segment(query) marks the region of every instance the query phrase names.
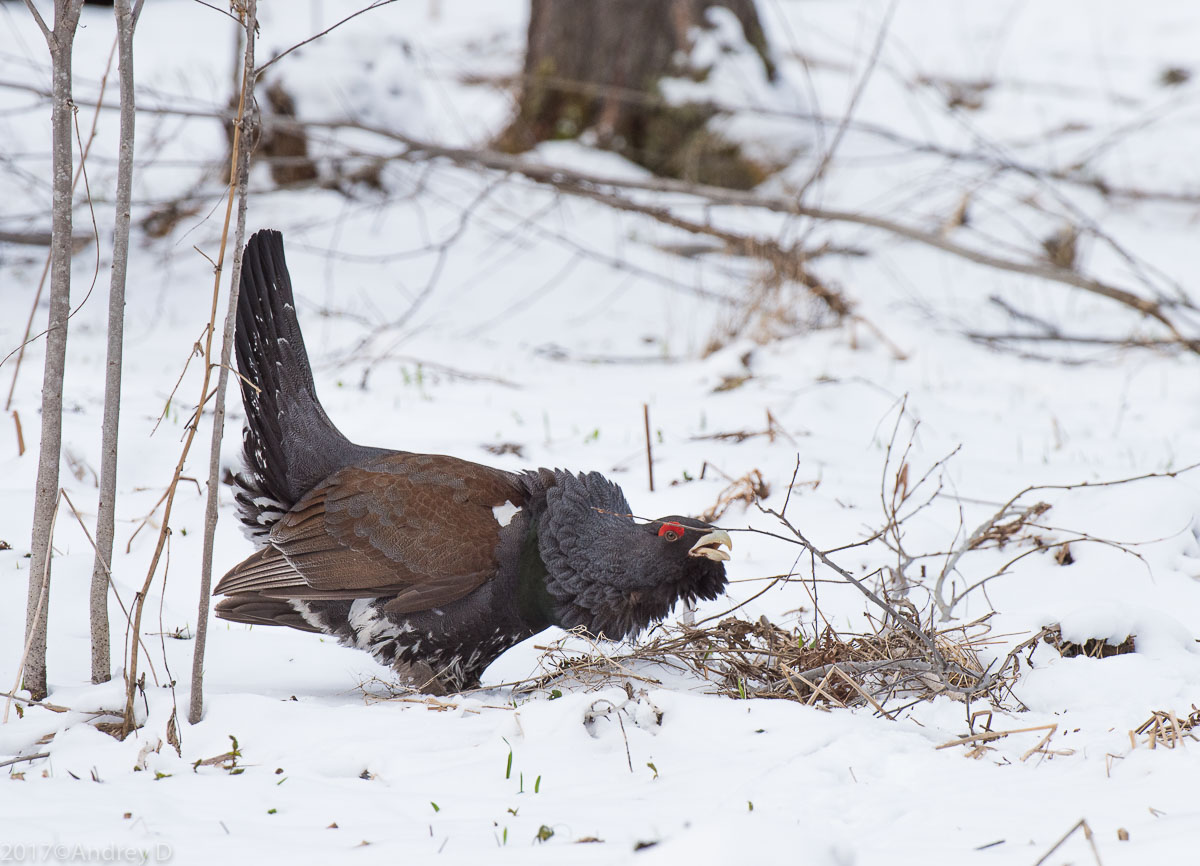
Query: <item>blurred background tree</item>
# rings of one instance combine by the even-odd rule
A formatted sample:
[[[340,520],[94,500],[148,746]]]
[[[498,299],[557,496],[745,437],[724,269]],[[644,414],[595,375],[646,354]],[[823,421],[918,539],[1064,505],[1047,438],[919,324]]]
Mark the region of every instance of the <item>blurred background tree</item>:
[[[716,111],[712,106],[691,102],[673,103],[664,98],[659,84],[665,77],[702,81],[710,69],[690,62],[696,32],[715,27],[709,11],[718,8],[728,9],[740,25],[744,40],[760,58],[768,81],[775,81],[776,72],[753,0],[672,0],[666,3],[637,0],[531,0],[526,52],[517,115],[496,140],[497,148],[510,152],[523,152],[546,140],[573,139],[590,132],[596,145],[619,153],[659,175],[739,189],[753,188],[770,170],[743,155],[739,146],[708,127]]]

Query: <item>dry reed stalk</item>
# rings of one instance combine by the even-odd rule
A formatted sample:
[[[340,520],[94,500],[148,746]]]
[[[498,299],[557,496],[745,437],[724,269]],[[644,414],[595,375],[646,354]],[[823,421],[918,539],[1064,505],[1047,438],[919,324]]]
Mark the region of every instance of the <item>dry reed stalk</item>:
[[[196,411],[188,425],[183,446],[167,492],[163,518],[156,546],[141,590],[136,597],[133,629],[135,636],[140,636],[141,622],[145,601],[162,555],[170,529],[169,522],[175,495],[192,444],[197,434],[202,410],[209,396],[209,383],[213,372],[212,346],[215,329],[223,265],[236,193],[242,137],[247,108],[247,96],[252,83],[252,69],[244,66],[242,86],[234,135],[234,146],[231,158],[230,187],[214,275],[214,282],[209,317],[205,332],[203,351],[205,361]],[[126,703],[121,732],[124,737],[135,728],[134,696],[137,684],[138,641],[135,639],[130,648],[130,661],[126,671]],[[244,23],[248,30],[248,42],[253,42],[255,0],[247,0],[242,11],[246,16]]]
[[[231,359],[246,226],[247,188],[251,139],[243,127],[248,96],[251,102],[258,72],[255,68],[255,50],[257,27],[256,0],[246,0],[241,10],[245,36],[238,124],[235,129],[230,179],[230,205],[236,190],[238,203],[233,262],[226,316],[223,328],[221,353],[215,397],[210,449],[208,487],[202,552],[197,625],[190,685],[189,723],[196,724],[201,720],[203,712],[203,667],[208,625],[208,616],[219,492],[220,446],[223,435],[225,415],[225,398]],[[211,327],[215,325],[215,301],[221,275],[218,263],[213,312],[205,358],[211,373]],[[229,222],[228,207],[218,260],[223,261]]]

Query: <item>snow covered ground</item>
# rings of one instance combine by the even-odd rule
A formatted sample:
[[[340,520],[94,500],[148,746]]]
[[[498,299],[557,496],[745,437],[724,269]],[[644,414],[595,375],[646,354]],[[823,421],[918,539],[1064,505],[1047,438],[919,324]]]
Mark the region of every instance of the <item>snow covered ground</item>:
[[[30,708],[0,727],[0,760],[46,751],[50,757],[6,766],[0,789],[0,861],[109,860],[352,862],[726,863],[756,858],[815,864],[1033,864],[1083,818],[1100,857],[1077,831],[1047,863],[1191,861],[1200,835],[1200,741],[1153,749],[1131,732],[1158,710],[1186,717],[1200,701],[1200,471],[1174,473],[1200,461],[1200,380],[1194,355],[1090,344],[1027,343],[1000,353],[962,335],[1021,330],[1005,305],[1085,336],[1162,336],[1126,309],[1072,288],[979,266],[872,229],[663,198],[682,214],[762,237],[862,251],[814,260],[813,271],[853,299],[864,324],[829,326],[803,288],[780,288],[768,313],[738,328],[760,266],[717,251],[687,258],[671,251],[695,236],[495,173],[388,162],[382,191],[273,190],[264,168],[253,173],[248,227],[283,230],[321,399],[350,439],[516,467],[598,469],[616,479],[639,514],[701,513],[727,482],[759,469],[779,509],[796,474],[788,518],[823,549],[852,545],[885,524],[880,497],[899,465],[884,466],[894,428],[914,481],[944,456],[939,497],[903,525],[909,553],[945,552],[1026,485],[1059,485],[1022,498],[1051,505],[1034,533],[1050,544],[1070,539],[1071,563],[1033,551],[954,607],[964,623],[994,610],[986,662],[1054,622],[1068,640],[1135,638],[1136,652],[1097,660],[1039,648],[991,722],[993,730],[1019,730],[972,757],[967,746],[936,748],[968,733],[969,708],[947,697],[915,705],[891,720],[872,713],[718,696],[699,678],[611,687],[518,695],[499,685],[535,673],[546,633],[508,652],[485,675],[489,690],[444,701],[376,700],[389,673],[365,655],[310,634],[214,622],[209,634],[204,721],[181,726],[182,756],[164,742],[172,707],[187,708],[203,516],[202,484],[184,483],[174,510],[167,573],[152,588],[144,727],[122,743],[93,728],[87,710],[120,707],[121,610],[113,601],[116,682],[89,685],[87,607],[92,547],[71,513],[59,515],[50,609],[50,701],[70,712]],[[1079,242],[1082,270],[1140,292],[1140,278],[1195,294],[1200,84],[1163,82],[1168,69],[1194,72],[1200,8],[1188,0],[957,3],[941,0],[897,2],[875,61],[871,57],[890,8],[881,2],[759,0],[783,78],[775,88],[715,75],[710,98],[736,104],[727,129],[774,152],[802,143],[809,149],[762,190],[783,196],[803,185],[851,103],[854,117],[808,204],[887,215],[999,254],[1023,256],[1068,222],[1103,230]],[[223,216],[220,184],[206,167],[222,158],[225,138],[214,120],[146,112],[139,119],[135,224],[160,204],[191,195],[192,211],[157,240],[135,228],[130,272],[115,582],[126,604],[144,580],[166,486],[199,385],[195,360],[171,395],[211,304],[211,268]],[[356,120],[459,146],[479,146],[507,120],[513,94],[493,82],[520,70],[527,10],[523,0],[434,0],[375,9],[275,65],[272,75],[295,89],[302,118]],[[226,102],[233,61],[232,23],[198,2],[147,3],[135,45],[142,106],[210,111]],[[22,457],[11,418],[0,424],[0,672],[0,691],[11,688],[22,647],[43,343],[28,348],[12,402],[25,431]],[[65,400],[63,485],[90,527],[95,515],[109,245],[101,243],[97,288],[95,245],[77,254]],[[0,86],[0,226],[49,226],[48,107],[36,94]],[[810,568],[789,543],[738,532],[728,597],[702,606],[697,617],[719,614],[759,592],[767,575],[798,572],[739,611],[813,632]],[[37,247],[0,246],[0,351],[18,347],[44,260]],[[46,86],[46,47],[24,7],[0,3],[0,82]],[[301,41],[354,10],[353,3],[263,3],[260,59]],[[114,33],[108,13],[88,8],[76,44],[76,83],[84,136]],[[102,237],[110,229],[117,115],[104,111],[87,171]],[[575,143],[553,143],[530,156],[592,173],[637,178],[643,170]],[[842,585],[820,583],[820,612],[838,630],[865,631],[863,597]],[[969,551],[959,562],[959,591],[1034,547],[1029,532],[1000,549]],[[249,553],[225,494],[215,550],[218,575]],[[344,130],[314,144],[318,153],[395,153],[396,143]],[[1084,167],[1122,194],[993,166],[999,158],[1047,172]],[[832,555],[859,577],[895,561],[876,543]],[[651,407],[657,492],[646,490],[641,404]],[[772,519],[735,504],[721,525],[775,529]],[[238,466],[240,406],[232,406],[223,461]],[[768,412],[787,435],[716,439],[713,433],[766,430]],[[194,449],[186,474],[203,479],[207,445]],[[829,126],[779,116],[782,110],[829,116]],[[198,762],[227,752],[237,738],[237,765]],[[1150,474],[1160,476],[1111,487],[1075,486]],[[931,583],[945,556],[924,560]],[[484,451],[511,442],[522,454]]]

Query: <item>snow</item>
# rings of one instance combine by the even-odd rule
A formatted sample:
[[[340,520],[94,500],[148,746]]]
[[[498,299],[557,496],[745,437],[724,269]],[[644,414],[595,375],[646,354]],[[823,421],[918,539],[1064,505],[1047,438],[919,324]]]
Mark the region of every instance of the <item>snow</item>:
[[[1194,859],[1200,743],[1150,749],[1133,731],[1158,710],[1186,717],[1200,698],[1200,472],[1200,384],[1193,355],[1101,344],[1022,343],[1023,353],[994,351],[962,335],[1026,329],[990,297],[1082,336],[1161,336],[1160,330],[1107,300],[1060,285],[982,267],[868,228],[636,194],[739,233],[865,252],[813,259],[813,272],[854,300],[860,323],[834,326],[799,286],[761,292],[757,264],[726,255],[713,241],[509,176],[388,161],[383,188],[272,190],[265,167],[252,172],[249,227],[282,229],[319,394],[331,418],[352,441],[450,454],[511,469],[543,466],[602,471],[621,484],[639,515],[697,514],[714,503],[728,481],[759,469],[778,510],[797,471],[787,517],[824,550],[871,536],[906,447],[911,483],[932,467],[943,492],[903,524],[910,553],[948,551],[1027,485],[1020,507],[1047,502],[1035,533],[1048,544],[1070,541],[1070,565],[1025,538],[963,555],[951,592],[1001,571],[954,607],[961,623],[994,612],[981,656],[991,662],[1052,623],[1067,641],[1135,639],[1133,654],[1066,658],[1044,643],[1033,652],[990,728],[1014,731],[977,755],[944,744],[968,735],[969,707],[947,697],[917,704],[890,720],[870,712],[721,697],[695,677],[522,694],[500,685],[532,675],[553,631],[514,647],[486,672],[486,691],[441,699],[387,699],[389,673],[366,654],[313,634],[213,621],[209,632],[204,720],[185,723],[203,520],[202,482],[180,485],[166,561],[148,596],[142,728],[122,743],[89,725],[92,710],[120,708],[124,615],[112,601],[116,682],[90,685],[87,604],[93,550],[74,513],[59,513],[50,604],[50,701],[68,712],[32,707],[0,726],[0,761],[46,751],[50,757],[0,768],[0,861],[166,860],[173,862],[722,863],[754,858],[824,864],[1031,864],[1085,818],[1104,866]],[[795,196],[854,105],[834,158],[804,199],[819,207],[880,213],[1001,255],[1024,255],[1068,221],[1103,229],[1080,242],[1080,268],[1115,285],[1191,291],[1195,259],[1197,83],[1161,84],[1166,67],[1192,68],[1200,8],[1185,0],[960,3],[924,0],[897,3],[873,62],[889,4],[868,0],[760,1],[781,81],[747,80],[754,57],[720,50],[729,20],[700,47],[717,65],[707,90],[738,139],[797,156],[762,191]],[[168,483],[200,384],[196,359],[173,390],[211,307],[211,267],[221,230],[223,133],[209,117],[139,116],[114,582],[126,606],[145,580]],[[454,146],[478,146],[504,125],[513,101],[506,79],[520,71],[527,12],[524,1],[434,0],[375,9],[276,63],[269,77],[296,86],[301,117],[377,124]],[[225,104],[234,62],[232,24],[218,10],[178,0],[147,4],[136,42],[141,105],[213,112]],[[110,244],[76,255],[65,403],[63,485],[90,531],[95,515]],[[0,638],[0,691],[12,686],[23,642],[43,341],[28,346],[13,399],[28,450],[20,457],[12,418],[0,423]],[[0,86],[0,228],[49,227],[48,105],[31,92]],[[814,631],[813,588],[823,614],[838,629],[865,630],[863,596],[844,584],[796,579],[746,603],[740,614]],[[811,572],[792,544],[737,532],[728,596],[700,606],[698,620],[751,599],[768,575]],[[0,245],[0,352],[18,347],[43,263],[43,248]],[[0,3],[0,82],[47,86],[44,42],[23,6]],[[360,8],[316,1],[262,5],[261,55],[268,58]],[[75,51],[81,133],[86,136],[113,33],[109,12],[86,8]],[[102,111],[87,173],[102,237],[111,230],[117,114]],[[574,142],[552,142],[527,158],[615,178],[645,179],[644,170]],[[215,551],[217,577],[251,552],[224,488]],[[399,145],[360,130],[322,136],[313,152],[391,156]],[[995,168],[1005,161],[1057,172],[1077,165],[1142,198]],[[190,194],[188,214],[158,240],[135,228],[153,208]],[[878,543],[831,554],[862,578],[896,559]],[[241,407],[233,399],[221,461],[237,469]],[[719,524],[777,530],[771,518],[735,504]],[[653,427],[656,493],[645,485],[642,404]],[[1048,862],[1096,862],[1079,831]],[[206,475],[208,412],[184,475]],[[766,431],[768,411],[785,435],[714,440],[713,433]],[[946,108],[953,87],[976,93],[980,108]],[[181,756],[167,744],[168,720],[178,706]],[[943,555],[911,598],[925,606]],[[786,124],[761,107],[827,118]],[[965,199],[968,225],[949,227]]]

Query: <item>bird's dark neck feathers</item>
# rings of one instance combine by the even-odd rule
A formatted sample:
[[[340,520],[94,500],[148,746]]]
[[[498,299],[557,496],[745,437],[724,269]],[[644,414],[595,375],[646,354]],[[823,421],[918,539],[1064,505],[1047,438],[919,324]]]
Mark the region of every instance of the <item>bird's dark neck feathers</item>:
[[[539,548],[537,520],[531,520],[519,554],[516,587],[518,613],[529,628],[536,632],[558,623],[558,617],[553,598],[547,588],[546,582],[548,573]]]
[[[543,611],[549,608],[553,624],[567,629],[582,625],[592,632],[616,639],[638,632],[656,618],[666,616],[679,594],[671,584],[659,584],[657,574],[643,573],[654,562],[647,545],[652,538],[635,524],[621,489],[598,473],[574,474],[560,470],[541,470],[524,474],[531,493],[531,523],[535,524],[541,571],[528,573],[529,598]]]

